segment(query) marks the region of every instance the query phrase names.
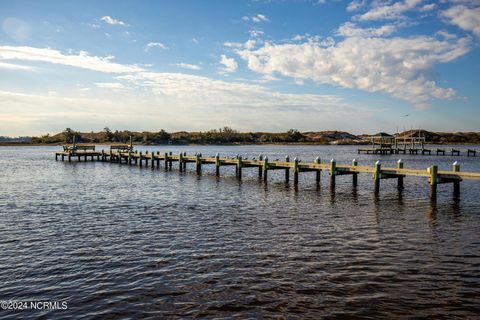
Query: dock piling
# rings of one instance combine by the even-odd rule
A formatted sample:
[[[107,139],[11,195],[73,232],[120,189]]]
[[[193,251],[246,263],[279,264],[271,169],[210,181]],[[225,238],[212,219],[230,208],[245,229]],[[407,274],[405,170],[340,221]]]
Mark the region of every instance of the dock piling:
[[[379,160],[377,160],[376,164],[375,162],[374,175],[373,174],[374,182],[374,193],[377,194],[379,193],[380,189],[381,170],[381,164]]]
[[[216,171],[216,175],[217,177],[220,176],[220,156],[218,152],[215,156],[215,161]]]
[[[237,177],[240,181],[242,178],[242,166],[243,168],[242,157],[240,156],[238,156],[237,161],[238,161],[237,164]]]
[[[268,164],[268,158],[266,155],[263,160],[263,178],[264,182],[267,182]]]
[[[293,165],[294,165],[293,169],[294,179],[294,184],[295,186],[298,185],[298,181],[299,169],[298,164],[299,162],[297,158],[295,157],[293,161]]]
[[[183,154],[181,151],[179,154],[179,171],[182,172],[183,172]]]
[[[397,189],[401,191],[402,190],[404,189],[404,179],[403,175],[399,175],[398,177],[397,184]],[[402,160],[400,158],[397,162],[397,167],[398,169],[402,169],[404,168],[404,164]]]
[[[330,162],[330,187],[333,188],[335,187],[336,171],[336,163],[335,159],[332,158]]]
[[[290,173],[290,169],[288,166],[285,170],[285,182],[288,183],[289,183]],[[285,158],[285,162],[290,162],[290,159],[288,155]]]
[[[201,161],[200,154],[197,153],[196,158],[196,172],[197,174],[201,174]]]
[[[262,179],[263,167],[264,166],[259,166],[258,169],[258,173],[259,179]],[[263,156],[261,155],[260,154],[258,158],[260,163],[261,162],[263,161]]]
[[[355,187],[356,188],[358,184],[358,173],[352,173],[352,179],[353,187]],[[353,159],[352,164],[353,168],[354,167],[358,166],[358,163],[356,159]]]
[[[321,169],[317,169],[316,172],[316,185],[318,186],[320,185],[321,173]],[[316,157],[314,161],[315,164],[320,164],[321,162],[320,157]]]
[[[457,197],[460,195],[460,180],[455,180],[454,182],[453,180],[454,192],[454,196]],[[453,164],[453,171],[456,172],[460,172],[460,166],[456,160]]]
[[[437,194],[438,174],[438,166],[434,165],[428,168],[429,177],[430,191],[430,196],[431,200],[436,200]]]

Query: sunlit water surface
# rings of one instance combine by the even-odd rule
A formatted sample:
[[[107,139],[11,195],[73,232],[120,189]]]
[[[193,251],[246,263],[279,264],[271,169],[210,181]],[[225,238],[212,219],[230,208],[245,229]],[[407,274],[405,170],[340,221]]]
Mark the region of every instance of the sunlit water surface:
[[[197,176],[191,163],[186,173],[180,173],[175,163],[172,171],[98,162],[66,163],[54,160],[53,152],[60,147],[0,147],[0,300],[30,300],[68,301],[68,310],[44,310],[0,311],[0,318],[110,318],[217,317],[266,318],[283,316],[287,318],[377,318],[432,317],[437,319],[457,317],[476,318],[480,312],[480,182],[463,181],[460,199],[453,198],[451,185],[440,185],[437,203],[430,203],[426,178],[405,178],[405,191],[398,193],[394,179],[382,181],[380,195],[374,197],[372,177],[367,174],[360,175],[358,188],[353,190],[350,176],[338,176],[335,190],[330,190],[328,174],[323,173],[320,189],[315,186],[315,173],[301,173],[298,189],[285,184],[283,171],[269,172],[268,184],[259,181],[256,168],[245,168],[241,182],[236,179],[233,168],[221,168],[221,178],[215,178],[213,166],[204,166],[202,176]],[[406,167],[425,168],[435,163],[442,169],[450,169],[454,160],[459,161],[462,171],[480,171],[480,157],[357,155],[355,146],[240,146],[138,147],[146,150],[228,155],[240,154],[250,158],[262,153],[272,159],[297,156],[305,162],[320,156],[323,162],[335,158],[338,163],[350,163],[355,157],[361,165],[373,165],[379,157],[383,166],[394,166],[398,157],[402,157]]]

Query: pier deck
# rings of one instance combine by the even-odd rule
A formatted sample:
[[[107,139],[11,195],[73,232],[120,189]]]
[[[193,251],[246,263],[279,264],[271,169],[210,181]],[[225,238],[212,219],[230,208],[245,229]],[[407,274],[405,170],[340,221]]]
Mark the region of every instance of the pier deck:
[[[162,162],[165,169],[172,169],[172,163],[176,162],[180,171],[185,171],[187,163],[195,163],[196,173],[201,174],[202,165],[214,165],[216,169],[216,175],[220,176],[220,167],[225,166],[235,166],[237,179],[242,179],[242,168],[257,168],[259,178],[267,181],[268,172],[272,170],[284,170],[286,183],[290,178],[290,171],[292,171],[294,184],[298,185],[298,177],[300,172],[316,172],[316,181],[319,185],[322,171],[328,172],[330,179],[330,185],[334,188],[336,176],[352,175],[353,186],[357,186],[357,174],[371,174],[374,181],[374,192],[378,193],[380,189],[380,181],[384,179],[397,179],[399,191],[404,188],[404,177],[410,176],[423,177],[427,178],[430,186],[430,195],[432,199],[436,199],[437,184],[453,183],[454,195],[458,196],[460,192],[460,182],[464,180],[473,180],[480,181],[480,172],[461,172],[458,164],[454,163],[451,171],[439,171],[437,166],[431,166],[426,169],[414,169],[404,168],[404,164],[400,159],[395,167],[382,167],[379,161],[373,166],[359,166],[355,160],[349,165],[339,164],[333,159],[326,163],[322,163],[318,157],[312,162],[302,162],[296,158],[291,161],[287,156],[284,161],[271,161],[266,157],[261,156],[251,159],[243,158],[239,156],[231,158],[217,155],[204,157],[200,154],[190,155],[183,153],[176,155],[171,153],[126,151],[121,150],[134,150],[130,147],[126,149],[122,148],[112,148],[109,152],[89,150],[68,150],[54,153],[57,161],[60,155],[62,161],[72,161],[72,159],[97,161],[144,166],[154,168],[159,168]]]

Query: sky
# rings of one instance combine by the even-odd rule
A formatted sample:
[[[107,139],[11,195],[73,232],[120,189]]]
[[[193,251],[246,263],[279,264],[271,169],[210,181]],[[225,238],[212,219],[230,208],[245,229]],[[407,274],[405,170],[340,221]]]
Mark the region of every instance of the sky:
[[[296,129],[303,131],[339,130],[354,133],[394,132],[417,128],[435,131],[480,131],[480,0],[373,0],[354,0],[186,1],[106,1],[47,1],[1,0],[0,8],[0,135],[17,136],[58,133],[68,127],[80,131],[99,131],[106,127],[115,130],[160,131],[202,131],[228,126],[240,131],[265,131],[278,132]]]

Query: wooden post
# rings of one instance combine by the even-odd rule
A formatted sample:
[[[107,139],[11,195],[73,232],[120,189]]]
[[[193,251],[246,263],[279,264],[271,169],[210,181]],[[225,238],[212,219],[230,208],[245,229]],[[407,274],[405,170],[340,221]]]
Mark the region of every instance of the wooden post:
[[[263,178],[262,177],[263,169],[263,165],[261,165],[258,167],[258,171],[259,179]],[[261,155],[259,155],[258,159],[260,160],[257,160],[261,163],[263,160],[263,156]]]
[[[237,169],[237,177],[240,181],[242,178],[242,168],[243,164],[242,161],[242,157],[240,156],[238,156]]]
[[[150,153],[151,157],[151,168],[154,169],[154,162],[155,164],[154,158],[154,154],[155,156],[154,152],[152,152]]]
[[[157,152],[157,157],[156,162],[157,168],[160,168],[160,158],[159,160],[160,156],[160,152],[158,150]]]
[[[373,174],[374,182],[374,193],[377,194],[379,193],[380,189],[381,168],[381,166],[380,161],[377,160],[376,164],[375,162],[374,175]]]
[[[68,162],[71,162],[71,154],[69,151],[68,156]]]
[[[170,158],[169,163],[169,170],[173,169],[172,168],[172,161]],[[172,152],[169,152],[169,156],[171,157],[172,156]]]
[[[200,174],[201,172],[201,159],[200,157],[201,155],[197,153],[196,158],[196,170],[197,174]]]
[[[322,170],[318,169],[316,171],[316,185],[318,186],[320,185],[321,171]],[[314,163],[319,164],[321,163],[320,157],[316,157],[314,161]]]
[[[402,190],[404,189],[404,181],[403,176],[400,175],[398,178],[397,187],[397,189],[401,191]],[[397,167],[398,169],[402,169],[404,168],[404,164],[400,158],[397,163]]]
[[[438,166],[435,165],[428,168],[428,171],[430,175],[429,179],[430,189],[430,196],[431,200],[436,200],[437,195],[438,173]]]
[[[358,183],[358,173],[353,173],[352,175],[352,179],[353,187],[357,187]],[[354,160],[353,158],[352,165],[354,167],[358,166],[358,163],[355,158]]]
[[[216,175],[217,177],[220,176],[220,159],[219,154],[218,152],[215,156],[215,161],[216,171]]]
[[[262,165],[263,171],[263,179],[266,183],[267,181],[268,165],[268,158],[266,155],[263,160],[263,167]]]
[[[148,153],[149,155],[148,151],[148,149],[145,153],[145,165],[148,166]]]
[[[238,163],[237,164],[235,167],[235,176],[238,177]],[[236,153],[235,158],[237,161],[238,162],[238,161],[239,155],[237,154]]]
[[[459,196],[460,192],[460,180],[456,180],[453,182],[454,190],[454,196]],[[460,166],[456,160],[453,164],[453,171],[456,172],[460,172]]]
[[[290,168],[286,168],[285,171],[285,180],[287,184],[289,182],[290,174]],[[288,154],[285,158],[285,162],[288,162],[286,163],[290,162],[290,161]]]
[[[298,163],[298,159],[295,157],[293,161],[294,167],[293,166],[294,181],[294,185],[298,185],[298,178],[299,172]]]
[[[187,162],[185,160],[183,163],[183,169],[184,173],[186,170],[186,166]],[[186,153],[185,151],[183,154],[183,158],[185,158],[187,154]]]
[[[181,151],[179,154],[179,171],[182,172],[183,170],[183,155]]]
[[[103,148],[102,151],[102,162],[106,161],[105,160],[105,156],[106,158],[105,153],[104,149]]]
[[[330,172],[330,185],[331,187],[335,187],[335,183],[336,169],[336,161],[333,159],[331,159]]]
[[[165,170],[168,170],[168,154],[166,151],[164,154]]]
[[[143,164],[142,163],[142,152],[139,152],[139,165],[141,168]]]

